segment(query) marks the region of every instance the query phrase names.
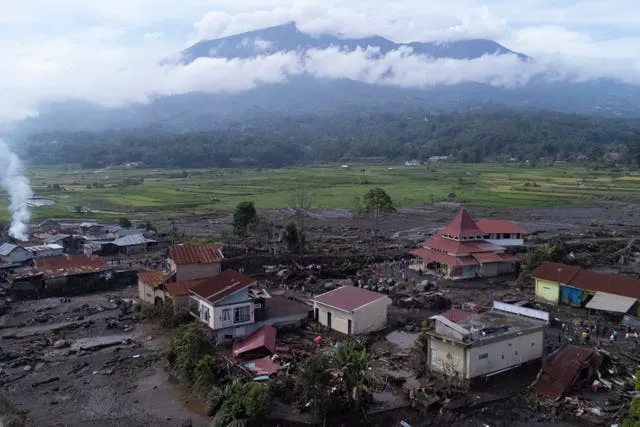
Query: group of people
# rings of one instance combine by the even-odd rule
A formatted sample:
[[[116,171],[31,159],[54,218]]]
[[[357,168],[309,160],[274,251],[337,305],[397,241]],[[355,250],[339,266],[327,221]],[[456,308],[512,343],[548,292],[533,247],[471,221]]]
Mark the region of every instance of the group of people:
[[[571,336],[572,332],[579,337],[580,343],[586,345],[591,344],[592,335],[595,335],[596,340],[599,347],[601,338],[605,338],[612,343],[618,340],[621,332],[617,329],[608,330],[608,329],[594,324],[582,325],[572,331],[571,330],[571,326],[564,323],[562,325],[562,331],[558,337],[561,343],[563,335]],[[624,335],[625,341],[631,338],[638,339],[638,334],[635,330],[633,331],[627,325]]]

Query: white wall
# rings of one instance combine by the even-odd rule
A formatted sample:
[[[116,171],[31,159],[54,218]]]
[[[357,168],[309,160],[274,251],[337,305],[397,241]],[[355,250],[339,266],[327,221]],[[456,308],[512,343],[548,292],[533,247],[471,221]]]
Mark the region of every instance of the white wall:
[[[429,351],[427,363],[431,369],[447,375],[453,375],[456,373],[461,377],[465,377],[465,369],[466,365],[465,360],[465,351],[464,347],[455,345],[449,342],[445,342],[437,338],[429,337]]]
[[[512,337],[506,340],[496,341],[489,344],[468,349],[467,362],[467,378],[472,378],[498,371],[530,361],[541,358],[544,350],[544,331],[540,330],[534,332]],[[486,354],[488,357],[480,359],[480,356]]]
[[[138,295],[140,299],[150,304],[155,304],[155,298],[159,297],[164,300],[165,296],[164,292],[161,288],[156,289],[146,284],[142,280],[138,279]]]
[[[386,297],[364,306],[356,310],[353,314],[353,319],[352,334],[365,334],[380,330],[385,328],[387,324],[387,313],[388,307],[391,303],[390,298]]]
[[[496,245],[508,247],[515,247],[524,246],[524,239],[486,239],[486,241]]]
[[[327,313],[330,312],[331,314],[331,329],[335,330],[342,333],[347,334],[348,332],[348,319],[354,320],[351,315],[342,311],[334,309],[317,302],[314,302],[314,314],[317,307],[319,315],[318,318],[319,323],[325,326],[328,326],[327,321]]]

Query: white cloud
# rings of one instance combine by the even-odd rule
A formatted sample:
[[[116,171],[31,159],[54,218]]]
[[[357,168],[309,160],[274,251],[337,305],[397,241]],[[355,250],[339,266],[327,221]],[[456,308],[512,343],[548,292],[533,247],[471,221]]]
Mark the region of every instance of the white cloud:
[[[278,82],[303,73],[326,78],[349,78],[374,83],[407,86],[424,86],[472,81],[509,86],[521,84],[538,75],[570,76],[583,79],[614,77],[639,84],[640,36],[634,24],[640,21],[640,10],[629,0],[567,0],[560,5],[534,0],[450,0],[446,2],[428,2],[413,0],[355,2],[351,0],[116,0],[66,0],[60,3],[37,0],[22,0],[4,5],[0,21],[7,30],[0,29],[0,49],[4,53],[0,68],[0,121],[20,118],[36,113],[40,102],[73,97],[112,106],[127,102],[144,102],[150,95],[183,93],[196,90],[219,91],[236,91],[249,89],[263,82]],[[401,50],[380,57],[367,50],[346,53],[335,49],[310,51],[304,58],[292,53],[279,53],[245,61],[201,59],[185,67],[160,65],[159,60],[175,54],[189,44],[203,38],[213,38],[284,23],[293,20],[298,21],[300,29],[313,33],[330,32],[352,37],[379,35],[398,41],[437,40],[480,37],[496,39],[511,49],[536,56],[535,62],[525,64],[512,57],[485,57],[470,61],[441,60],[429,61]],[[268,52],[272,41],[261,39],[253,41],[258,52]]]

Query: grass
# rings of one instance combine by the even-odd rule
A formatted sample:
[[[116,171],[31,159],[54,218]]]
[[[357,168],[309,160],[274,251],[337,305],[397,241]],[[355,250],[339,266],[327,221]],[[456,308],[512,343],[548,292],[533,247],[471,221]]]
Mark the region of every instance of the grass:
[[[259,209],[276,209],[290,206],[291,192],[301,183],[314,194],[316,208],[352,208],[356,197],[362,197],[369,188],[383,187],[401,207],[409,207],[447,200],[462,202],[473,206],[494,207],[544,207],[585,203],[593,199],[603,198],[624,200],[635,196],[640,188],[640,174],[633,172],[591,171],[583,167],[568,164],[532,167],[520,164],[487,163],[483,164],[444,164],[418,167],[355,165],[348,170],[336,165],[298,167],[273,170],[249,169],[223,169],[187,170],[189,176],[183,179],[181,170],[141,169],[84,170],[72,167],[34,168],[28,172],[36,195],[55,199],[56,206],[35,208],[33,212],[35,218],[83,216],[74,212],[76,205],[92,210],[91,217],[112,218],[126,215],[132,218],[153,218],[205,213],[217,210],[234,208],[240,201],[253,200]],[[141,185],[122,185],[134,179],[142,179]],[[55,192],[49,187],[57,184],[63,189]],[[6,207],[6,201],[1,201],[0,208]],[[0,219],[8,220],[6,212]],[[450,193],[455,193],[456,198],[449,198]]]

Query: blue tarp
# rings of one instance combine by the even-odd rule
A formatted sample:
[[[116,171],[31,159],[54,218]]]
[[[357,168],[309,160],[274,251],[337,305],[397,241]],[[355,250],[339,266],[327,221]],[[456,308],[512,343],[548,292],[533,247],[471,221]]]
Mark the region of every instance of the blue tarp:
[[[582,289],[575,288],[567,286],[560,286],[560,299],[562,303],[578,307],[582,305],[583,299],[585,295]]]

